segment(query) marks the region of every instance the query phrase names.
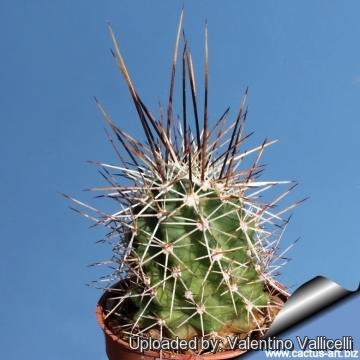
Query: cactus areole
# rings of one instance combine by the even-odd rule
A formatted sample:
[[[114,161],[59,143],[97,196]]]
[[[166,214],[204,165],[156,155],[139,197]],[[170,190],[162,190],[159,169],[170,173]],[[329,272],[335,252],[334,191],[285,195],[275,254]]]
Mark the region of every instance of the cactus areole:
[[[109,25],[115,49],[113,55],[127,83],[144,131],[145,142],[140,142],[115,126],[97,100],[98,106],[123,148],[120,152],[108,134],[121,162],[119,166],[97,163],[104,168],[104,176],[111,186],[99,190],[119,204],[119,210],[111,215],[95,210],[101,216],[96,222],[111,230],[104,240],[113,244],[112,260],[97,264],[109,264],[116,271],[108,278],[109,282],[120,281],[119,285],[111,288],[111,295],[104,305],[103,314],[106,327],[136,350],[155,350],[164,358],[169,354],[205,355],[209,353],[230,350],[234,339],[261,339],[289,295],[283,286],[274,280],[277,270],[284,261],[281,255],[276,255],[280,238],[287,223],[281,215],[298,203],[281,210],[275,208],[276,203],[292,190],[293,184],[269,202],[261,202],[261,195],[267,190],[293,181],[257,181],[262,168],[258,161],[264,149],[276,141],[266,142],[248,151],[240,152],[247,137],[243,133],[247,112],[245,108],[246,92],[235,121],[227,126],[228,109],[210,129],[207,109],[208,73],[207,26],[205,26],[205,104],[200,116],[191,57],[185,37],[182,55],[182,80],[180,86],[183,105],[178,119],[174,119],[172,107],[175,74],[181,31],[182,14],[176,40],[167,112],[160,111],[160,118],[156,119],[144,104],[133,87],[113,32]],[[164,346],[174,339],[183,339],[189,345],[184,348]],[[202,347],[205,339],[217,340],[216,350]],[[149,348],[139,349],[139,339],[148,339]],[[243,160],[252,156],[251,166],[242,166]],[[126,186],[118,183],[118,179],[132,183]],[[189,118],[195,125],[195,132],[189,127]],[[111,175],[107,168],[117,171]]]

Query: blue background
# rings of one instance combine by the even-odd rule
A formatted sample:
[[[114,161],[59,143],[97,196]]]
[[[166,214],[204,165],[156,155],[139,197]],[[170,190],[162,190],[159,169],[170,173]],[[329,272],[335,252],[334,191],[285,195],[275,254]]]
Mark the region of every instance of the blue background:
[[[181,7],[185,5],[184,27],[194,62],[200,100],[202,104],[204,23],[208,20],[210,68],[209,91],[209,120],[213,125],[227,107],[231,106],[230,118],[235,119],[245,88],[249,85],[247,133],[255,131],[248,147],[261,144],[265,138],[282,140],[265,151],[262,162],[268,164],[262,180],[297,180],[300,184],[286,199],[284,206],[311,195],[311,198],[297,208],[283,237],[282,250],[301,236],[301,240],[286,254],[294,259],[283,268],[278,279],[293,291],[305,282],[318,275],[326,276],[349,290],[357,289],[360,277],[359,254],[360,148],[358,144],[360,129],[360,3],[356,1],[339,2],[241,1],[212,2],[198,1],[43,1],[16,1],[0,2],[0,81],[1,217],[1,293],[0,359],[31,359],[105,359],[102,334],[95,322],[94,307],[102,292],[83,285],[107,273],[105,268],[86,268],[88,264],[109,259],[111,252],[110,246],[93,243],[105,235],[106,229],[87,229],[93,223],[67,209],[72,205],[56,192],[63,192],[89,204],[110,211],[107,202],[92,199],[92,194],[80,189],[105,185],[97,167],[85,161],[89,160],[117,163],[117,158],[103,130],[106,125],[92,97],[96,95],[116,125],[143,141],[136,112],[125,84],[109,50],[113,47],[105,20],[111,21],[132,80],[139,94],[154,114],[158,114],[158,98],[164,106],[167,100],[174,44]],[[336,336],[352,335],[360,348],[355,316],[359,302],[358,298],[310,324],[296,329],[294,335],[326,335],[337,328]],[[253,358],[265,358],[263,353],[254,353]],[[181,107],[176,107],[175,114],[181,114]]]

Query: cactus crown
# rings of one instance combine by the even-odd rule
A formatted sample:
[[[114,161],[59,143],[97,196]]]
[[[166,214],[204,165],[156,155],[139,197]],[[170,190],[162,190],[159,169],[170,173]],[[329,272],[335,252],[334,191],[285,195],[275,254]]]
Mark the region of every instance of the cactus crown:
[[[280,266],[275,263],[281,256],[275,255],[283,231],[287,222],[280,216],[296,204],[274,213],[274,205],[295,187],[295,184],[269,203],[263,203],[259,200],[263,192],[276,185],[292,183],[289,181],[257,181],[262,168],[258,161],[265,148],[276,141],[268,142],[242,154],[239,149],[247,138],[243,133],[247,112],[245,108],[246,91],[236,119],[231,125],[226,126],[228,108],[213,128],[209,127],[207,110],[208,70],[207,25],[205,29],[205,102],[202,121],[199,115],[193,67],[185,36],[182,57],[182,120],[174,121],[172,107],[175,73],[181,30],[181,14],[174,55],[169,100],[166,115],[157,120],[140,99],[131,82],[113,32],[109,25],[115,49],[114,56],[128,86],[146,136],[147,143],[141,143],[114,125],[98,101],[99,108],[131,160],[131,165],[126,161],[109,135],[110,140],[122,162],[121,166],[96,163],[104,167],[104,175],[111,188],[91,189],[106,191],[106,196],[118,202],[120,210],[111,216],[97,211],[102,217],[95,222],[111,229],[104,241],[115,241],[113,257],[109,263],[116,267],[113,275],[106,279],[110,281],[125,279],[115,290],[115,297],[108,301],[106,317],[121,324],[119,332],[123,338],[134,335],[151,336],[158,339],[173,338],[191,339],[195,336],[221,339],[223,348],[227,347],[226,336],[245,336],[249,334],[263,334],[283,304],[281,298],[289,296],[282,286],[274,280],[275,273]],[[192,112],[196,129],[193,134],[188,124],[186,84],[190,84]],[[122,186],[105,168],[121,171],[121,177],[132,181],[133,186]],[[242,159],[256,155],[251,168],[241,169]]]

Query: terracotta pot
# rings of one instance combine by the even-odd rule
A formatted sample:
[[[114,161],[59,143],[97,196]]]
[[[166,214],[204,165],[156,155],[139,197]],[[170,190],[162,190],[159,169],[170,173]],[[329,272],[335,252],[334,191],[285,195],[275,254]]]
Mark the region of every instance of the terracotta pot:
[[[160,360],[160,356],[158,352],[152,351],[144,351],[144,353],[137,352],[137,351],[130,348],[128,342],[122,340],[117,336],[111,333],[111,332],[106,326],[104,322],[103,309],[105,302],[110,296],[112,292],[107,291],[101,297],[96,308],[96,316],[98,323],[104,332],[106,347],[106,353],[109,359],[110,360]],[[162,356],[163,360],[202,360],[217,360],[234,358],[246,352],[245,350],[238,350],[233,351],[233,350],[215,353],[216,354],[207,354],[199,356],[193,355],[187,355],[173,354],[169,356]]]
[[[160,360],[160,356],[158,352],[152,351],[145,351],[142,353],[130,348],[128,343],[112,333],[106,326],[104,322],[103,306],[108,298],[114,293],[110,291],[106,291],[100,299],[96,308],[96,316],[98,323],[104,332],[106,347],[106,352],[109,360]],[[211,360],[230,359],[241,355],[247,352],[247,350],[242,350],[238,349],[234,351],[230,350],[213,354],[195,355],[187,355],[175,354],[162,356],[162,360]],[[285,303],[290,296],[283,285],[275,281],[274,280],[273,285],[270,287],[283,302]],[[112,287],[116,288],[117,284]],[[279,289],[283,290],[280,293]]]

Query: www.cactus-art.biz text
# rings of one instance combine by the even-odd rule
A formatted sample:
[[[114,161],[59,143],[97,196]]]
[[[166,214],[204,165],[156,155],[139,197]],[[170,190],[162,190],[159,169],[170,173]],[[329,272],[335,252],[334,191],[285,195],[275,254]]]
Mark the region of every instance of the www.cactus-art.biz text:
[[[231,337],[227,336],[223,343],[222,339],[206,339],[202,337],[195,337],[190,340],[180,339],[177,337],[174,339],[154,339],[150,337],[146,338],[142,338],[137,336],[131,336],[129,339],[129,345],[131,349],[136,350],[142,353],[147,350],[160,351],[160,350],[171,351],[183,351],[190,350],[198,352],[203,351],[214,353],[224,350],[224,343],[226,341],[228,349],[234,350],[294,350],[294,343],[289,339],[277,339],[273,336],[266,339],[251,339],[248,335],[244,340],[237,337]],[[331,351],[336,350],[340,351],[347,350],[353,350],[353,338],[350,336],[343,336],[342,339],[329,339],[324,336],[318,336],[314,339],[310,339],[306,336],[303,338],[296,336],[297,342],[301,350],[329,350]]]

